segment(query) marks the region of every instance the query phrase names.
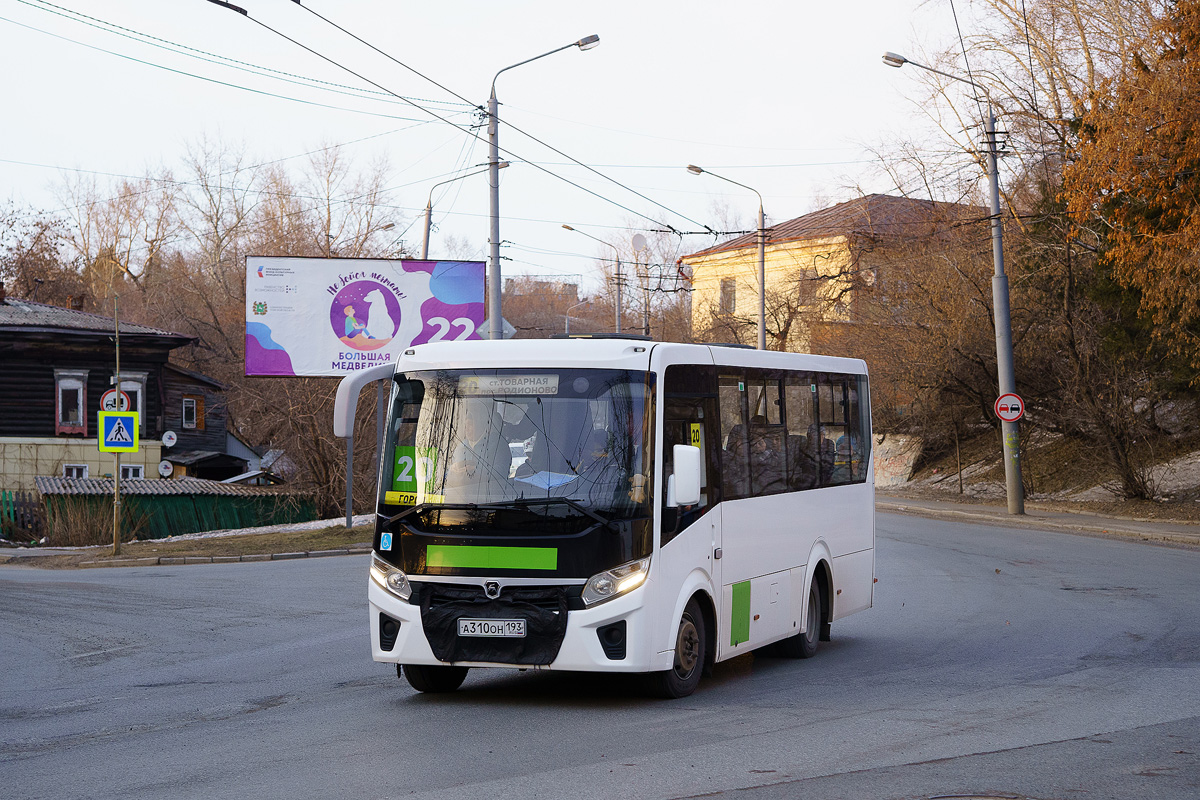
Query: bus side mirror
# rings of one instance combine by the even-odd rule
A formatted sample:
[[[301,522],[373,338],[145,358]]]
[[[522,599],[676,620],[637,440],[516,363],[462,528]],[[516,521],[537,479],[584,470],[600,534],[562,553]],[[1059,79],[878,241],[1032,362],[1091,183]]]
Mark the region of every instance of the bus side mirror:
[[[674,471],[668,482],[668,506],[674,507],[695,505],[700,501],[701,491],[701,450],[696,446],[676,444],[673,449]]]
[[[396,367],[392,364],[385,364],[354,373],[342,379],[335,395],[333,426],[335,437],[347,439],[352,436],[356,408],[359,394],[364,387],[371,382],[390,379],[394,374]]]

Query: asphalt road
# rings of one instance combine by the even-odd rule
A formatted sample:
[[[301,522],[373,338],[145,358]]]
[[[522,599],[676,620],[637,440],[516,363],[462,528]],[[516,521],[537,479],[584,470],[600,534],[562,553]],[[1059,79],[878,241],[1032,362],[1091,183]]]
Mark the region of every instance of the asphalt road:
[[[746,657],[720,667],[690,699],[663,702],[638,696],[636,682],[624,677],[476,670],[456,695],[418,696],[386,665],[371,663],[366,638],[366,556],[246,564],[57,571],[0,566],[0,796],[23,798],[533,798],[925,798],[942,795],[1001,795],[1043,798],[1196,798],[1200,791],[1200,551],[1034,530],[997,528],[882,513],[879,520],[876,608],[833,625],[833,640],[808,662]]]

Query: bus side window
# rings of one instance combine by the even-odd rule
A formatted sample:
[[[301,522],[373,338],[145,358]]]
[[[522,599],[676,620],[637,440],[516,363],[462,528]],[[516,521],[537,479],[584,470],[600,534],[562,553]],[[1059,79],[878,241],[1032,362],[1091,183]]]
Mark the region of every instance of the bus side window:
[[[730,500],[749,496],[749,449],[747,409],[747,402],[744,377],[740,375],[720,375],[718,381],[721,439],[721,463],[723,499]]]
[[[699,502],[694,506],[669,509],[666,505],[666,491],[660,493],[663,515],[662,544],[666,544],[704,514],[720,497],[719,488],[714,485],[720,472],[716,454],[720,449],[717,421],[716,376],[712,366],[696,365],[672,365],[666,368],[664,386],[663,469],[664,479],[672,475],[674,445],[681,444],[699,447],[702,454],[701,467],[702,489]]]
[[[818,485],[817,475],[816,440],[812,436],[815,431],[814,420],[814,408],[815,386],[812,375],[808,373],[795,372],[788,375],[785,390],[785,401],[788,461],[787,466],[787,487],[792,490],[804,490],[814,488]]]

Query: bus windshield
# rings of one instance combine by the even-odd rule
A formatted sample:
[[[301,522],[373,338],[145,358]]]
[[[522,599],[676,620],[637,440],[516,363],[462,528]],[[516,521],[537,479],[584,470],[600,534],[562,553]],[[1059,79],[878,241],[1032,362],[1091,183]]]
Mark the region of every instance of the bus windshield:
[[[591,525],[650,515],[650,375],[640,371],[525,368],[521,369],[447,369],[404,373],[396,375],[380,484],[380,509],[389,516],[410,512],[424,529],[470,529],[475,532],[554,521],[554,532],[573,533]]]

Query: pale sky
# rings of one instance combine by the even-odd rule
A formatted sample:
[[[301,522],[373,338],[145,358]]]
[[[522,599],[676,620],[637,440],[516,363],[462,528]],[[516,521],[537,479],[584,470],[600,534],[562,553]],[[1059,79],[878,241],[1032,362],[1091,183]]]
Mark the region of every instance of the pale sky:
[[[504,274],[533,273],[589,285],[610,249],[561,227],[563,223],[617,244],[663,222],[682,232],[721,227],[712,205],[727,204],[750,226],[758,209],[754,193],[684,169],[691,162],[760,191],[770,225],[867,191],[892,191],[866,146],[924,122],[910,98],[921,96],[915,70],[888,69],[879,60],[885,49],[913,55],[922,47],[945,44],[955,31],[948,1],[888,0],[715,3],[708,0],[587,3],[467,0],[427,3],[306,0],[306,5],[473,103],[483,105],[497,70],[596,33],[601,44],[585,52],[574,47],[503,73],[497,84],[501,118],[642,195],[648,200],[574,164],[501,124],[501,145],[514,165],[500,173]],[[209,53],[281,72],[378,91],[252,21],[203,0],[57,0],[0,0],[0,66],[5,76],[6,123],[0,127],[0,197],[52,210],[64,205],[52,190],[72,169],[95,172],[102,185],[111,176],[136,176],[163,164],[180,174],[186,148],[203,136],[245,145],[253,163],[290,158],[298,168],[305,153],[328,143],[345,144],[345,155],[365,168],[375,156],[387,156],[396,206],[389,213],[414,249],[421,245],[421,215],[433,184],[487,160],[486,130],[476,139],[395,98],[369,99],[292,83],[217,62]],[[238,0],[251,17],[465,127],[477,121],[462,101],[354,41],[289,0]],[[430,257],[445,257],[449,234],[468,244],[470,258],[485,259],[488,232],[486,175],[477,175],[437,189]],[[595,197],[522,161],[534,162],[614,202]],[[711,245],[712,236],[686,236],[685,253]],[[85,25],[69,12],[91,15]]]

